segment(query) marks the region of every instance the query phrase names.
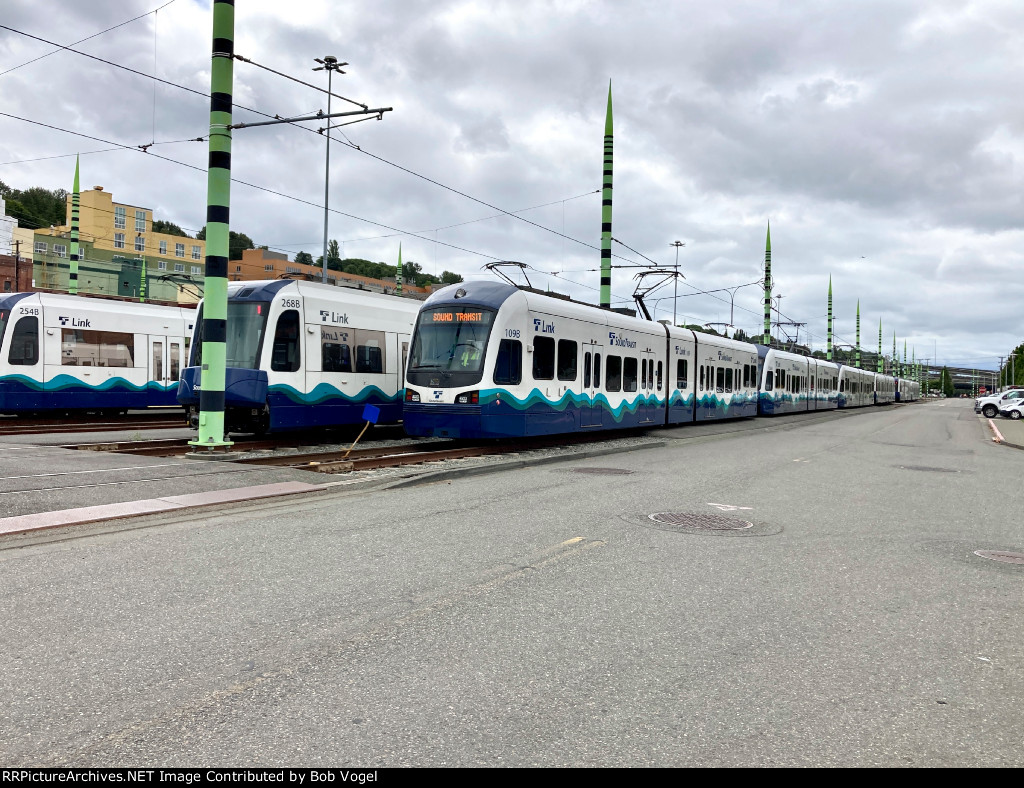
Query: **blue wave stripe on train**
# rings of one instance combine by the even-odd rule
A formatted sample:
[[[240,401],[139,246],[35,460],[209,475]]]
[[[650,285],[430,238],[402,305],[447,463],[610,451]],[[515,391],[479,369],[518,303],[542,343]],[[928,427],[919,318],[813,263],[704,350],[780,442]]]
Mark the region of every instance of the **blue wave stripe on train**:
[[[0,376],[0,411],[11,412],[30,410],[124,409],[177,405],[175,395],[177,384],[166,386],[152,380],[144,385],[137,385],[121,377],[111,378],[99,384],[94,385],[67,374],[62,374],[49,381],[38,381],[21,374]]]
[[[379,422],[398,422],[402,416],[404,389],[391,397],[375,385],[366,386],[355,395],[347,395],[334,386],[322,382],[309,392],[302,392],[287,384],[274,384],[267,388],[266,402],[270,412],[270,430],[279,430],[357,424],[362,423],[365,405],[372,405],[380,409]]]

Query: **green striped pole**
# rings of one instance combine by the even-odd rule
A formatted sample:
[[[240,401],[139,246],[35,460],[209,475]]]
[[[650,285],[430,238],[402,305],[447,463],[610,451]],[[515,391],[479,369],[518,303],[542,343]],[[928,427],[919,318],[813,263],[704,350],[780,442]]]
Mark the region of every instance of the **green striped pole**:
[[[898,378],[899,376],[899,361],[897,345],[896,335],[894,331],[893,340],[892,363],[893,377]]]
[[[764,274],[764,324],[763,345],[770,347],[771,333],[771,320],[770,316],[771,308],[771,291],[772,287],[771,278],[771,255],[770,232],[770,220],[767,227]]]
[[[140,302],[145,302],[146,298],[146,259],[144,250],[141,259],[140,286]]]
[[[211,90],[208,177],[208,202],[206,222],[206,268],[203,309],[201,386],[198,437],[192,444],[211,448],[231,445],[224,432],[226,360],[227,288],[228,280],[231,135],[233,88],[234,0],[214,0],[213,11]]]
[[[68,293],[75,296],[78,292],[79,250],[79,224],[80,202],[79,167],[79,158],[77,155],[72,196],[70,249],[69,266],[69,282]]]
[[[859,300],[858,298],[856,314],[856,366],[859,370],[861,367],[861,328],[860,315]]]
[[[829,279],[828,302],[827,329],[827,361],[833,361],[833,315],[832,282],[831,275]]]
[[[402,262],[401,241],[400,243],[398,257],[398,264],[396,274],[396,294],[400,295],[402,294],[403,276]]]
[[[878,343],[877,366],[877,374],[883,374],[882,338],[882,322],[880,317],[879,326]]]
[[[611,82],[609,82],[604,142],[602,206],[601,261],[600,296],[600,307],[610,308],[611,302],[611,249],[612,203],[613,147],[613,124]]]

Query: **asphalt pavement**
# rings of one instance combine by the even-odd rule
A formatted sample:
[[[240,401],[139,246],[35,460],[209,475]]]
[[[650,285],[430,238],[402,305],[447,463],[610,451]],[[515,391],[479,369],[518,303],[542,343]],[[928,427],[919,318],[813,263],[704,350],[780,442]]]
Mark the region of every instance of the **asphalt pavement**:
[[[969,402],[948,401],[864,410],[805,423],[759,420],[726,435],[660,430],[660,448],[386,489],[330,492],[236,505],[201,517],[177,511],[0,541],[0,595],[5,601],[5,635],[0,641],[0,759],[8,766],[133,765],[542,766],[1024,766],[1023,566],[979,558],[974,551],[1024,552],[1020,518],[1024,453],[998,445]]]

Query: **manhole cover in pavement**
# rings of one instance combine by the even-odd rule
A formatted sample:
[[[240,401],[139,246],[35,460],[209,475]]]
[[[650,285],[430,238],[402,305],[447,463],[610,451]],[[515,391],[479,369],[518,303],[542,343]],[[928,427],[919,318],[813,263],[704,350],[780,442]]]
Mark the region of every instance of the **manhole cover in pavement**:
[[[705,513],[683,513],[663,512],[649,515],[649,519],[661,524],[683,529],[691,529],[713,531],[736,531],[743,530],[753,527],[752,522],[737,519],[720,515]]]
[[[980,550],[973,552],[977,556],[1000,562],[1014,564],[1020,564],[1024,565],[1024,553],[1001,551]]]
[[[914,465],[910,466],[901,465],[896,467],[902,469],[926,472],[958,473],[960,473],[960,470],[939,467],[923,466],[918,466]]]
[[[634,471],[623,469],[600,467],[582,467],[573,469],[574,472],[587,474],[600,475],[626,475],[633,474]]]

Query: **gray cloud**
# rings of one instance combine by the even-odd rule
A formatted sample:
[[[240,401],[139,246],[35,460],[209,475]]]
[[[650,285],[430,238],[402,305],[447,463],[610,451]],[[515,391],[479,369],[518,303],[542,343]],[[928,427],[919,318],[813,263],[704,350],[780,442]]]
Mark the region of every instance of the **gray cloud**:
[[[385,0],[370,6],[304,2],[302,15],[270,1],[238,4],[236,51],[274,68],[322,84],[311,59],[331,52],[350,63],[335,92],[394,110],[383,119],[350,126],[332,150],[331,208],[331,232],[352,256],[394,260],[400,239],[406,259],[476,277],[489,256],[526,261],[539,271],[534,283],[596,300],[600,206],[599,188],[605,96],[611,78],[616,106],[614,235],[659,263],[672,263],[675,238],[688,243],[679,258],[687,279],[680,294],[751,282],[760,277],[766,220],[772,220],[774,269],[786,314],[805,321],[816,345],[824,343],[826,291],[831,272],[840,331],[852,341],[855,303],[860,298],[867,347],[881,315],[888,349],[892,330],[950,358],[984,365],[1020,341],[1022,217],[1019,174],[1024,164],[1024,111],[1015,93],[1024,45],[1024,8],[1013,2],[863,2],[843,4],[727,0],[717,3],[506,2],[490,3]],[[325,139],[308,131],[278,127],[234,132],[234,177],[288,195],[284,198],[236,183],[232,190],[232,223],[259,243],[320,254]],[[133,146],[152,141],[154,91],[152,81],[64,52],[0,77],[4,111]],[[181,143],[138,151],[83,156],[83,179],[190,228],[201,226],[206,209],[205,144]],[[209,89],[210,4],[179,0],[159,13],[155,31],[157,76],[205,92]],[[63,6],[59,15],[27,0],[5,3],[4,24],[62,42],[72,41],[160,4]],[[325,107],[324,95],[236,62],[236,103],[271,113],[301,113]],[[105,145],[0,117],[0,162],[101,148]],[[208,132],[208,99],[160,84],[156,87],[156,141],[185,139]],[[84,50],[148,73],[155,68],[152,15],[81,45]],[[14,186],[70,187],[71,159],[54,159],[0,167],[0,179]],[[345,141],[508,211],[540,206],[522,215],[556,232],[545,232],[481,205],[345,146]],[[0,38],[0,72],[49,49],[7,31]],[[722,319],[730,305],[706,295],[679,300],[679,312],[698,322]],[[760,292],[749,286],[736,294],[736,324],[749,330],[760,327]],[[635,269],[616,269],[612,289],[628,301]],[[160,161],[153,153],[194,165],[198,171]],[[257,118],[239,107],[237,120]]]

